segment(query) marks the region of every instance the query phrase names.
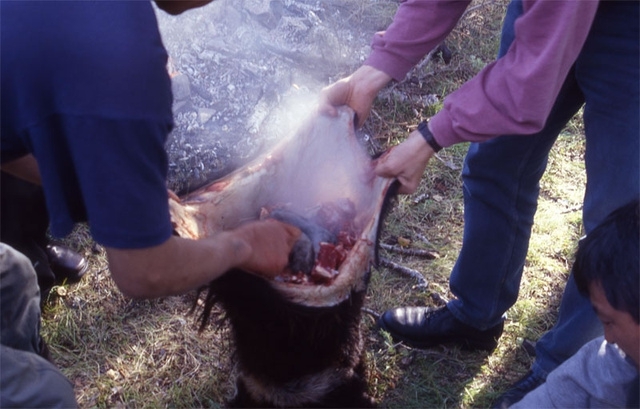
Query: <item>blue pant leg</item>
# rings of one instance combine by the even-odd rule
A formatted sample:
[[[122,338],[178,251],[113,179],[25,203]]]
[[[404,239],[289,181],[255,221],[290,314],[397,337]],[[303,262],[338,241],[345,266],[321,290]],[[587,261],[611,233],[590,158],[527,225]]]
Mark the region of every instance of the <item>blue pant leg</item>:
[[[539,192],[539,182],[546,168],[549,152],[566,123],[582,106],[584,99],[572,74],[565,81],[545,126],[540,132],[534,135],[516,135],[502,136],[486,142],[471,144],[463,167],[464,221],[463,245],[450,278],[451,291],[457,297],[447,305],[456,318],[479,329],[486,329],[500,322],[505,311],[513,305],[517,299],[521,277],[527,253]]]
[[[40,294],[35,271],[28,258],[4,243],[0,243],[0,403],[0,407],[14,407],[33,408],[37,407],[58,408],[72,408],[77,407],[72,385],[54,365],[38,355],[40,351]]]
[[[4,345],[0,345],[0,399],[0,408],[56,408],[69,409],[78,407],[72,384],[52,363],[37,355],[26,351],[12,348]]]
[[[576,63],[575,74],[578,83],[585,96],[584,116],[586,140],[585,164],[587,175],[587,183],[583,212],[583,221],[587,234],[613,210],[640,196],[640,147],[639,88],[640,58],[638,50],[638,2],[607,2],[600,7],[589,37]],[[562,299],[558,321],[555,326],[538,341],[533,369],[538,375],[544,376],[578,350],[583,344],[602,333],[602,328],[588,300],[580,295],[571,276]]]
[[[463,245],[450,279],[451,290],[456,297],[447,306],[459,320],[480,329],[485,329],[499,323],[505,311],[516,302],[534,216],[536,210],[540,179],[546,167],[548,154],[560,131],[583,103],[583,98],[570,74],[564,85],[544,129],[535,136],[505,136],[480,144],[471,144],[463,170],[463,190],[465,207]],[[515,37],[514,26],[516,20],[523,12],[522,0],[512,0],[508,7],[503,24],[499,57],[506,53]]]
[[[498,58],[505,55],[515,38],[515,20],[523,14],[523,7],[522,0],[511,0],[506,12],[502,27],[500,45],[498,53]]]

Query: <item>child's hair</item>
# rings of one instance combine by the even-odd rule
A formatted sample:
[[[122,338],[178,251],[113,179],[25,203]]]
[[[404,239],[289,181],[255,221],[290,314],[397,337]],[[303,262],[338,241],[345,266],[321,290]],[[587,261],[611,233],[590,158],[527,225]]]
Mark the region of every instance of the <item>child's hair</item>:
[[[589,295],[589,287],[593,282],[601,286],[610,305],[617,310],[628,312],[634,319],[636,323],[640,323],[639,317],[640,313],[639,295],[640,291],[640,200],[635,200],[614,211],[579,243],[573,268],[573,273],[578,289],[582,294]]]

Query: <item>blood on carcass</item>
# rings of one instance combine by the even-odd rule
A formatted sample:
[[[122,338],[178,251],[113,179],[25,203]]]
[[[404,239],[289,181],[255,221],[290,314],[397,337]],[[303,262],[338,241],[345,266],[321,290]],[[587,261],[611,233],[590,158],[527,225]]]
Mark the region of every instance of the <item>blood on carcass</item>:
[[[351,200],[344,198],[331,202],[323,203],[317,211],[315,215],[314,220],[318,225],[322,226],[334,234],[346,233],[347,234],[353,234],[354,227],[353,222],[356,216],[356,210],[355,205]]]
[[[314,264],[309,274],[287,268],[276,280],[293,284],[301,284],[330,285],[339,273],[340,267],[357,241],[356,228],[353,221],[355,217],[355,205],[348,199],[341,199],[334,202],[326,202],[319,206],[314,215],[309,220],[281,209],[272,210],[272,214],[289,222],[296,221],[303,232],[308,233],[314,238],[318,238],[318,234],[310,234],[315,229],[329,232],[333,240],[329,242],[323,241],[314,244],[316,251]],[[269,211],[263,208],[261,218],[269,217]]]
[[[338,116],[314,115],[304,122],[295,133],[285,137],[273,148],[226,176],[180,198],[172,197],[169,203],[174,230],[179,236],[196,240],[214,236],[222,231],[233,229],[247,221],[273,217],[283,222],[308,227],[306,244],[299,241],[301,251],[296,253],[295,263],[278,277],[268,277],[268,284],[289,301],[308,307],[325,307],[338,305],[356,292],[366,290],[370,267],[374,260],[376,239],[382,210],[393,180],[380,177],[374,173],[374,162],[356,137],[353,122],[354,112],[347,106],[338,108]],[[324,249],[320,255],[320,243],[329,243]],[[310,243],[314,246],[309,252]]]

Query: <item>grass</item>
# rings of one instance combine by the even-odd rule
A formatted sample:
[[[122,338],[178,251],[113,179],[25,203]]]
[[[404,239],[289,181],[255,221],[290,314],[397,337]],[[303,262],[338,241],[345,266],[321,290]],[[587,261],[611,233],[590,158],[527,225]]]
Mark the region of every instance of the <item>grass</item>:
[[[194,294],[147,301],[133,301],[121,296],[110,277],[104,251],[92,241],[86,226],[80,225],[66,243],[82,252],[90,262],[90,273],[77,285],[56,287],[43,313],[43,334],[59,367],[75,386],[78,401],[83,408],[204,407],[219,408],[233,392],[234,370],[231,345],[226,326],[211,327],[198,334],[195,316],[188,314],[194,299]],[[560,136],[551,154],[547,171],[541,182],[541,194],[518,302],[508,311],[504,334],[496,351],[490,354],[443,347],[426,350],[411,349],[393,342],[387,334],[376,331],[372,317],[365,313],[361,324],[366,345],[370,391],[382,408],[456,408],[487,407],[505,388],[528,370],[532,360],[522,346],[524,340],[535,340],[553,325],[577,239],[582,235],[581,206],[585,180],[583,164],[584,145],[581,121],[578,115]],[[439,306],[450,297],[448,278],[461,246],[463,206],[460,173],[467,146],[463,144],[442,150],[430,163],[417,193],[401,197],[387,220],[383,241],[390,244],[404,243],[413,248],[427,249],[438,254],[437,259],[429,260],[381,252],[398,263],[420,271],[429,283],[426,289],[417,288],[413,280],[382,268],[375,270],[368,292],[367,307],[377,313],[399,305],[422,305]],[[419,121],[437,112],[444,96],[456,88],[494,58],[498,47],[499,29],[506,1],[476,1],[446,42],[454,54],[449,65],[437,60],[426,62],[413,71],[403,83],[393,85],[382,93],[365,128],[376,148],[382,149],[399,143]],[[434,95],[437,101],[432,105],[416,103],[423,95]]]

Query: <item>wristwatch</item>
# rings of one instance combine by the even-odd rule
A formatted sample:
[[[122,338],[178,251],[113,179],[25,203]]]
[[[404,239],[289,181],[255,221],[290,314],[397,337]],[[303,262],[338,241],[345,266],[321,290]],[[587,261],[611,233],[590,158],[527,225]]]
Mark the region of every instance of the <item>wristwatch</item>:
[[[442,148],[435,139],[433,135],[429,129],[427,121],[422,121],[418,126],[418,130],[421,134],[425,140],[436,153],[440,151]]]

